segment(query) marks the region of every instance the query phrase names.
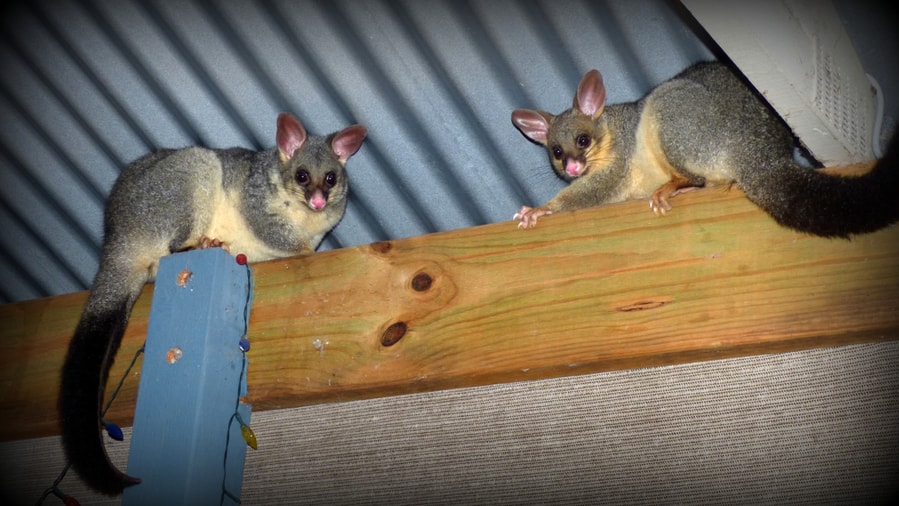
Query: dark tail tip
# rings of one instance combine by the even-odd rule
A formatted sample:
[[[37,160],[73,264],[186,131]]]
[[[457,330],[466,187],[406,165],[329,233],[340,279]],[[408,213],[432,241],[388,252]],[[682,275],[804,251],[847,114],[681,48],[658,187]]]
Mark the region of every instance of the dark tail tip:
[[[141,483],[140,479],[128,475],[120,472],[113,467],[113,472],[111,475],[105,472],[99,473],[99,469],[92,470],[88,470],[74,466],[75,461],[71,461],[75,470],[83,482],[95,491],[111,497],[121,495],[125,488]]]
[[[102,398],[109,370],[124,333],[130,308],[127,302],[122,302],[113,309],[100,313],[86,309],[73,336],[62,371],[61,386],[59,397],[59,412],[63,449],[74,470],[87,485],[98,492],[112,496],[121,494],[125,487],[139,483],[139,479],[127,475],[118,470],[109,459],[104,446],[101,425]]]
[[[818,236],[849,239],[852,235],[874,232],[891,225],[899,221],[899,209],[896,205],[896,198],[899,193],[899,135],[892,139],[886,155],[867,173],[858,177],[829,175],[817,170],[803,168],[791,162],[780,160],[770,162],[769,166],[759,167],[745,167],[741,170],[739,183],[749,199],[765,210],[781,225]]]

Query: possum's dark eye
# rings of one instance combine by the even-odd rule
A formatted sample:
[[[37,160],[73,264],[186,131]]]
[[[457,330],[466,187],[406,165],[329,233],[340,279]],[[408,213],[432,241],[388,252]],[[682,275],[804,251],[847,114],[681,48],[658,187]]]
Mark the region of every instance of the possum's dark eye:
[[[589,146],[589,145],[591,141],[589,135],[585,134],[581,134],[577,137],[576,141],[578,148],[583,149],[584,149]]]
[[[563,155],[563,151],[561,147],[557,145],[552,147],[552,151],[553,157],[557,160],[561,160]]]
[[[326,174],[325,178],[325,182],[329,187],[333,187],[337,182],[337,176],[334,172],[330,172]]]
[[[308,172],[304,170],[301,170],[296,173],[295,177],[296,181],[299,185],[304,186],[308,185],[310,181],[310,176]]]

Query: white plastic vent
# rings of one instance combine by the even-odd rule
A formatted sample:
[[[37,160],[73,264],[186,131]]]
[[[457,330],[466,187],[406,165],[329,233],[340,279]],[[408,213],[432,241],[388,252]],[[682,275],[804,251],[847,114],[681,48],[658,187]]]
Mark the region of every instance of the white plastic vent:
[[[841,165],[874,159],[872,144],[875,115],[875,97],[863,68],[834,7],[829,1],[809,0],[781,0],[758,2],[747,2],[739,0],[683,0],[684,4],[752,83],[779,113],[811,152],[825,165]]]
[[[814,107],[835,130],[835,135],[839,135],[850,152],[866,155],[871,145],[871,125],[873,121],[866,113],[865,93],[868,93],[867,89],[857,90],[857,83],[850,77],[844,76],[831,54],[819,44],[816,57]],[[870,88],[866,80],[862,88]]]

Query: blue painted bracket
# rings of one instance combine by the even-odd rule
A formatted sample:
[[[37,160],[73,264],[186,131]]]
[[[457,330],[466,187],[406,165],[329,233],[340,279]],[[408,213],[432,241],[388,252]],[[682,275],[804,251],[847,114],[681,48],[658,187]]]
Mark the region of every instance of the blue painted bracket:
[[[139,387],[127,471],[129,475],[140,478],[142,482],[125,490],[121,501],[124,506],[169,504],[174,505],[239,504],[247,444],[242,437],[236,410],[245,424],[250,424],[250,406],[239,402],[239,397],[246,395],[246,354],[239,348],[239,341],[245,334],[252,291],[249,266],[237,264],[235,258],[219,247],[170,255],[161,260],[155,284]]]

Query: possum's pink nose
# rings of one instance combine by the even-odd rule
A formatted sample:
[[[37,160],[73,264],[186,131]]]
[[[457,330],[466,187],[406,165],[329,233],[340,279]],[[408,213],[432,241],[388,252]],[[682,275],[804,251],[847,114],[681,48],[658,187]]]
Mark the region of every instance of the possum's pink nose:
[[[323,209],[326,205],[327,201],[324,195],[320,190],[316,190],[312,196],[309,200],[309,204],[314,210],[319,211]]]
[[[573,159],[568,159],[565,169],[566,173],[571,176],[575,177],[579,176],[582,171],[582,167],[580,163]]]

